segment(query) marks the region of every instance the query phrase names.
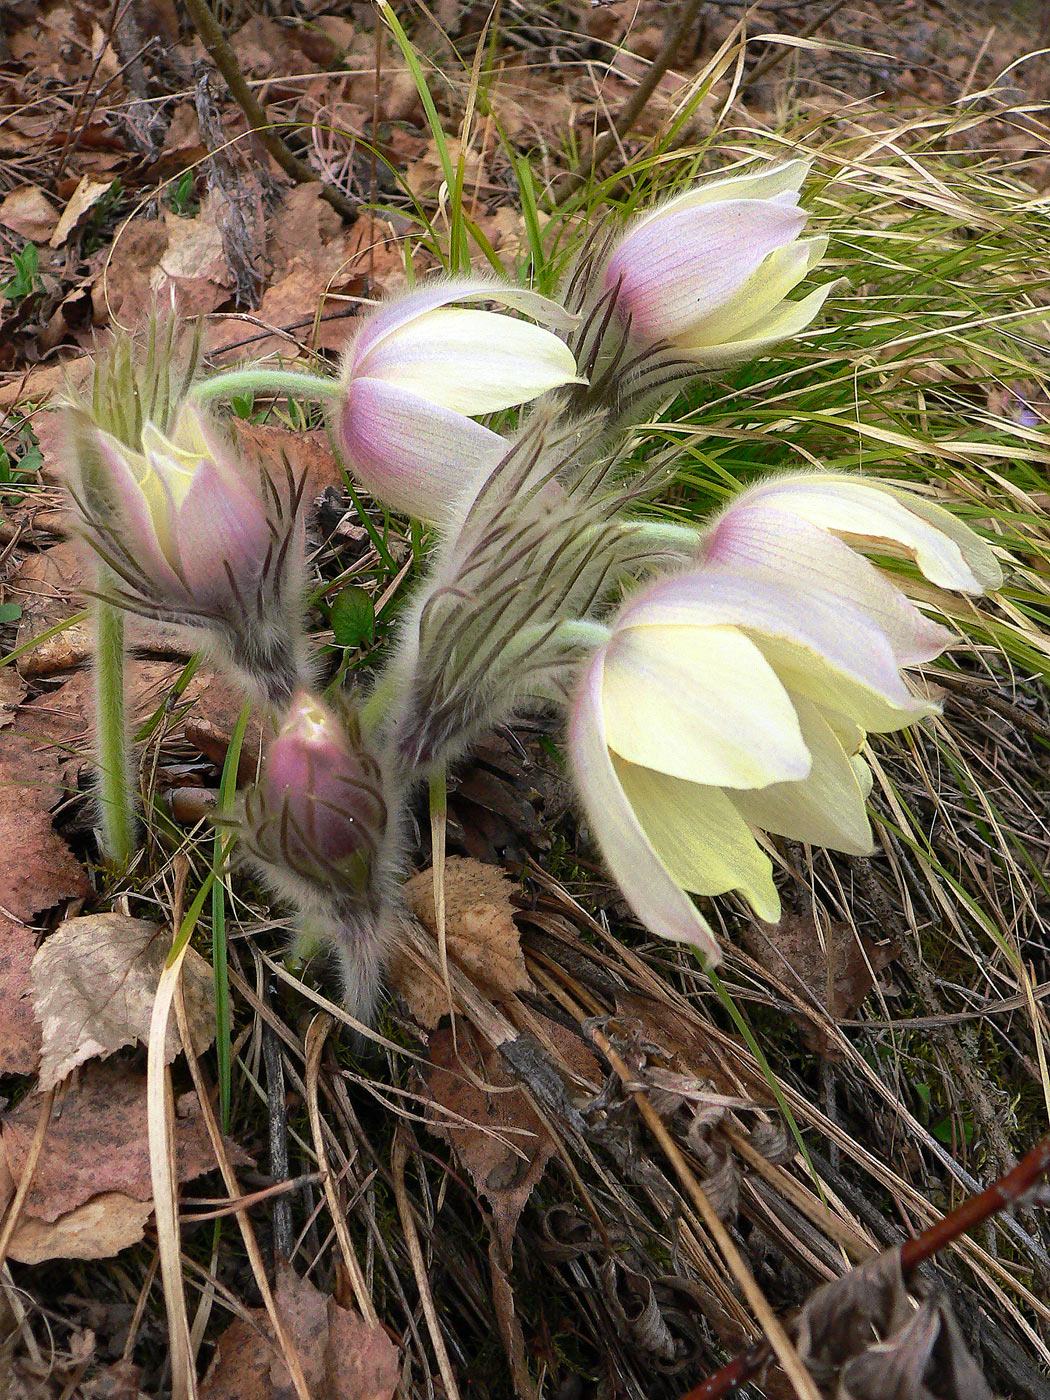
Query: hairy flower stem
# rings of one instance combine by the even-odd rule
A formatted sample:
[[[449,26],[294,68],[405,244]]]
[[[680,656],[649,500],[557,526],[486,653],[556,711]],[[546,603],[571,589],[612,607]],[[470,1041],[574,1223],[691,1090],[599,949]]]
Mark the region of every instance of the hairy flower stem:
[[[224,397],[251,392],[297,394],[309,399],[325,401],[339,397],[343,390],[339,380],[332,377],[311,375],[294,371],[268,370],[264,368],[246,368],[221,373],[199,381],[189,392],[190,401],[201,403]]]
[[[125,707],[125,675],[124,615],[121,610],[100,598],[96,603],[96,742],[98,766],[98,794],[104,859],[113,869],[123,869],[129,864],[135,850],[135,820],[132,801]],[[103,593],[112,582],[108,569],[99,565],[98,592]]]

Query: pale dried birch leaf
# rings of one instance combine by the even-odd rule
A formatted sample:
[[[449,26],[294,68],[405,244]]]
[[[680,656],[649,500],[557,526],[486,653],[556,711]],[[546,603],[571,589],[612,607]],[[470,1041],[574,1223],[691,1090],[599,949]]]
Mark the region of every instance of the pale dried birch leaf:
[[[12,1237],[9,1252],[12,1258],[27,1264],[35,1264],[54,1259],[94,1259],[109,1258],[143,1239],[146,1224],[153,1212],[152,1201],[138,1201],[120,1192],[108,1192],[94,1196],[82,1205],[52,1221],[23,1216]]]
[[[45,1091],[62,1080],[75,1067],[93,1058],[105,1058],[127,1045],[148,1042],[150,1020],[158,982],[171,943],[170,931],[156,924],[111,912],[66,920],[46,939],[33,960],[31,976],[33,1000],[43,1037],[39,1087]],[[213,974],[209,964],[191,947],[183,961],[182,984],[194,1053],[201,1055],[214,1038]],[[165,1053],[169,1063],[182,1049],[174,1016],[168,1025]]]

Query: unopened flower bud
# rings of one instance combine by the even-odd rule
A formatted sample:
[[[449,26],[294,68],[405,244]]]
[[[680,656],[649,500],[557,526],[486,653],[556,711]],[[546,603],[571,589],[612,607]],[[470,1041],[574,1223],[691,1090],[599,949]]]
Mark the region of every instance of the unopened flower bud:
[[[319,700],[305,692],[298,692],[267,755],[261,782],[248,799],[248,816],[254,853],[276,878],[283,871],[312,885],[332,887],[332,893],[364,891],[372,859],[385,830],[386,814],[377,765],[363,747],[352,716],[345,724]]]
[[[84,408],[69,409],[69,487],[79,513],[82,533],[118,579],[112,600],[128,610],[195,629],[207,645],[272,702],[283,704],[300,683],[307,668],[301,618],[302,523],[297,490],[264,489],[261,481],[251,483],[246,467],[194,407],[183,403],[168,434],[150,420],[142,426],[138,450],[101,427]]]

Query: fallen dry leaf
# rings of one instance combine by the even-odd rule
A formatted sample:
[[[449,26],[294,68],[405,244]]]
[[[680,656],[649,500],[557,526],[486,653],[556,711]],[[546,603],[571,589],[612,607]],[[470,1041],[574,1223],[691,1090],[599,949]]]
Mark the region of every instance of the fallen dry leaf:
[[[98,326],[115,325],[131,329],[143,322],[155,300],[155,293],[151,285],[151,277],[168,245],[168,227],[162,220],[135,219],[121,230],[91,289],[94,325]]]
[[[17,709],[27,693],[27,685],[14,667],[7,666],[0,669],[0,729],[5,728],[13,722]]]
[[[157,924],[116,913],[102,913],[65,920],[43,943],[32,962],[33,1001],[43,1040],[39,1086],[43,1092],[62,1080],[73,1068],[93,1058],[105,1058],[129,1044],[148,1044],[150,1020],[158,983],[171,942],[170,931]],[[183,960],[182,985],[188,1024],[195,1054],[201,1055],[214,1038],[213,972],[203,957],[190,947]],[[174,1017],[168,1027],[164,1056],[169,1063],[183,1049]]]
[[[12,1237],[9,1250],[10,1256],[25,1264],[36,1264],[53,1259],[95,1259],[110,1258],[143,1238],[146,1224],[153,1212],[152,1201],[141,1202],[119,1192],[108,1192],[93,1197],[83,1205],[51,1222],[23,1215]]]
[[[504,1067],[497,1051],[462,1021],[456,1037],[445,1027],[431,1034],[428,1052],[430,1068],[425,1078],[433,1106],[428,1113],[428,1127],[451,1144],[459,1162],[468,1170],[476,1186],[492,1205],[495,1226],[504,1252],[509,1253],[520,1214],[555,1150],[553,1139],[522,1090]],[[479,1084],[493,1086],[488,1093]]]
[[[36,946],[36,935],[32,929],[0,915],[0,1074],[30,1075],[36,1071],[40,1056],[41,1034],[30,996],[30,969]]]
[[[83,610],[86,601],[81,592],[93,569],[85,559],[83,545],[68,539],[47,550],[27,555],[9,582],[10,597],[23,606],[15,645],[28,646],[35,638]],[[28,650],[16,663],[19,673],[28,679],[74,669],[90,659],[94,651],[93,627],[89,619],[62,630]],[[156,653],[189,657],[191,648],[178,629],[168,624],[129,616],[126,631],[128,644]]]
[[[30,370],[5,376],[0,384],[0,410],[6,410],[19,403],[30,400],[37,402],[46,400],[54,393],[64,391],[68,383],[75,388],[83,388],[92,373],[93,363],[89,355],[83,355],[56,365],[39,366]]]
[[[57,1101],[25,1204],[25,1215],[52,1223],[100,1194],[117,1191],[143,1203],[152,1199],[147,1132],[146,1077],[126,1062],[87,1065],[77,1085]],[[178,1179],[185,1182],[217,1167],[195,1094],[187,1093],[178,1100],[174,1124],[175,1151]],[[2,1121],[2,1145],[13,1179],[21,1176],[40,1113],[43,1094],[33,1093]],[[227,1145],[233,1161],[243,1163],[248,1160],[238,1147]]]
[[[151,289],[162,297],[171,286],[176,290],[180,311],[187,316],[207,314],[228,299],[233,283],[217,215],[217,204],[212,196],[207,196],[202,203],[200,214],[191,219],[182,218],[166,210],[164,215],[167,232],[167,246],[150,278]]]
[[[877,975],[899,955],[900,945],[894,938],[880,944],[865,935],[859,936],[851,925],[830,919],[822,924],[823,942],[812,914],[787,913],[777,925],[756,926],[745,931],[742,940],[750,953],[775,977],[797,993],[799,983],[836,1020],[848,1017],[861,1005],[873,987]],[[841,1055],[831,1038],[805,1016],[798,1019],[806,1044],[818,1054]]]
[[[16,188],[7,194],[0,205],[0,224],[36,244],[44,243],[49,239],[58,222],[58,213],[42,190],[33,184]]]
[[[283,1261],[278,1265],[275,1298],[278,1310],[292,1338],[313,1400],[391,1400],[399,1380],[398,1350],[382,1328],[374,1328],[362,1318],[321,1294],[308,1279],[301,1278]],[[201,1400],[294,1400],[295,1393],[288,1370],[274,1345],[271,1327],[264,1309],[251,1310],[248,1320],[236,1319],[216,1343],[216,1351],[201,1388]]]
[[[305,499],[310,502],[331,486],[341,491],[344,484],[342,473],[334,454],[326,431],[322,429],[300,432],[277,426],[254,424],[236,419],[232,424],[234,439],[239,451],[253,464],[259,464],[279,486],[286,478],[285,459],[297,480],[302,474],[306,474]]]
[[[445,866],[446,944],[449,960],[463,969],[479,989],[496,999],[530,987],[511,900],[515,885],[501,870],[468,858],[450,858]],[[391,971],[391,983],[404,996],[415,1019],[425,1028],[433,1028],[448,1011],[448,995],[437,973],[406,958],[397,959]],[[418,919],[433,933],[435,929],[433,874],[430,868],[412,877],[405,885],[406,899]]]
[[[53,751],[40,751],[27,736],[9,730],[0,733],[0,849],[5,854],[0,873],[0,909],[9,916],[28,923],[35,914],[69,898],[85,897],[92,891],[81,866],[63,839],[52,829],[51,812],[63,796],[59,770],[59,756]]]
[[[80,181],[66,205],[49,240],[49,247],[58,248],[64,243],[100,200],[107,194],[114,184],[114,180],[96,181],[86,174]]]

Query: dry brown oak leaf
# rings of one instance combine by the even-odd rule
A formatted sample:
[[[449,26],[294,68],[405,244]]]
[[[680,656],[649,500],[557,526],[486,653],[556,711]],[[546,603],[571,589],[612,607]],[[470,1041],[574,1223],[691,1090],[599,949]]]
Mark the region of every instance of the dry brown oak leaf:
[[[399,1380],[398,1350],[385,1331],[322,1295],[308,1280],[298,1277],[287,1264],[279,1264],[275,1294],[277,1307],[294,1343],[313,1400],[391,1400]],[[236,1319],[217,1342],[215,1355],[201,1388],[200,1400],[293,1400],[296,1394],[288,1371],[277,1350],[267,1316],[262,1309],[250,1311],[250,1320]]]
[[[148,1043],[151,1016],[160,976],[172,941],[169,928],[116,913],[102,913],[65,920],[44,942],[34,957],[31,976],[33,1001],[43,1037],[39,1089],[45,1091],[61,1081],[73,1068],[93,1058],[104,1058],[127,1045]],[[193,1053],[202,1055],[214,1037],[214,980],[210,965],[192,948],[185,953],[182,971],[182,988]],[[173,1017],[166,1036],[165,1057],[169,1063],[182,1049],[177,1026]]]

